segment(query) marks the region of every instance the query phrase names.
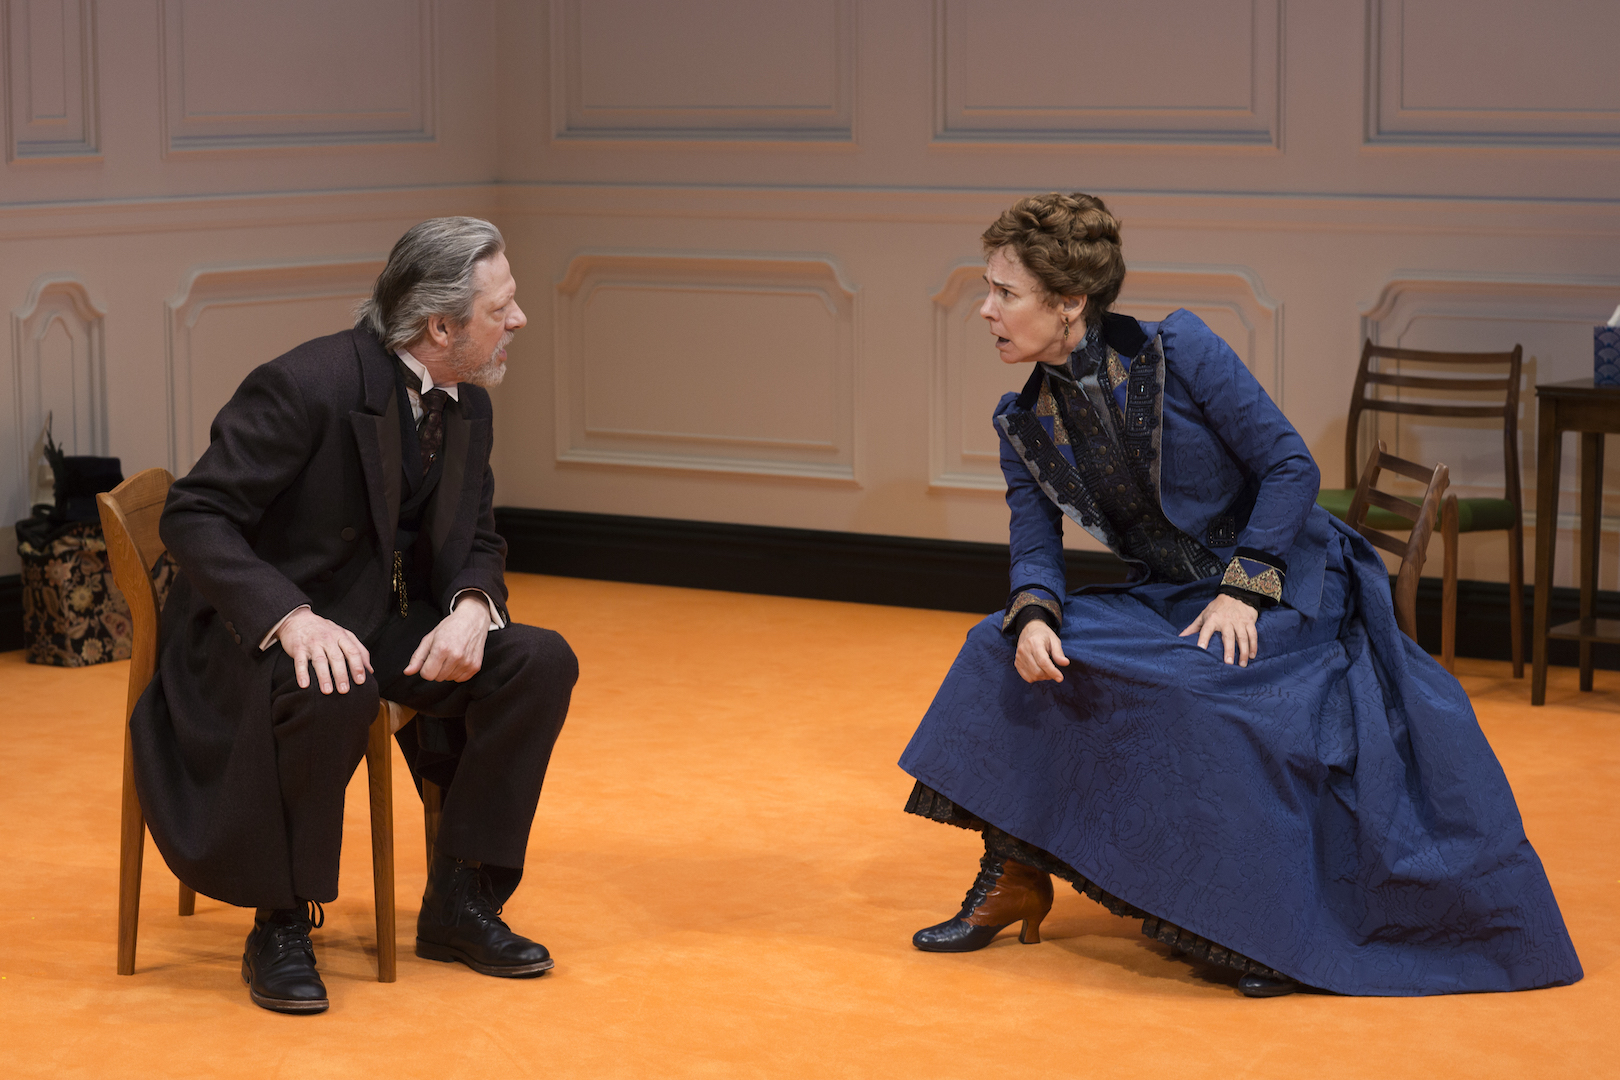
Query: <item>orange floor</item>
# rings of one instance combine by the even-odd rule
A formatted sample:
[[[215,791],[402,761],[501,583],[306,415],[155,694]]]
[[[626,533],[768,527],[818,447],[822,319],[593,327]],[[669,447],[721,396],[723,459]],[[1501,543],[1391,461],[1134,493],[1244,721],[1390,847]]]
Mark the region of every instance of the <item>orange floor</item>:
[[[1588,976],[1576,986],[1523,994],[1362,1000],[1314,994],[1251,1002],[1072,892],[1060,892],[1040,946],[1020,946],[1010,933],[980,953],[951,957],[914,952],[909,933],[952,912],[975,871],[977,838],[900,813],[910,782],[893,764],[971,622],[967,615],[514,575],[513,613],[564,632],[581,656],[583,674],[536,821],[527,881],[507,909],[511,923],[551,947],[558,968],[538,981],[503,981],[414,958],[409,944],[424,872],[414,791],[397,767],[401,960],[396,984],[375,982],[363,769],[351,794],[342,896],[315,937],[333,1006],[323,1017],[275,1016],[251,1005],[236,973],[248,915],[205,898],[187,920],[174,914],[174,880],[149,845],[137,975],[114,975],[116,843],[124,663],[73,671],[23,665],[20,652],[0,655],[2,856],[10,874],[0,894],[0,1067],[4,1076],[183,1077],[832,1077],[1467,1077],[1620,1076],[1620,673],[1599,672],[1597,693],[1577,694],[1572,670],[1554,670],[1545,707],[1535,710],[1503,664],[1464,661],[1463,678],[1517,793],[1529,834],[1546,864]]]

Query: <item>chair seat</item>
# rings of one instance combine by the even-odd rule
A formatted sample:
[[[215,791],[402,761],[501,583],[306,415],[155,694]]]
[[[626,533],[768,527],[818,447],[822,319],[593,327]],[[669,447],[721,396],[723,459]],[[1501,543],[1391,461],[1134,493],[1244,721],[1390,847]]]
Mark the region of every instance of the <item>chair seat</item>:
[[[1513,503],[1505,499],[1479,497],[1457,499],[1459,533],[1511,529],[1515,519]],[[1355,494],[1355,489],[1322,489],[1316,499],[1317,504],[1341,520],[1346,520]],[[1382,530],[1406,531],[1410,529],[1411,523],[1391,512],[1370,505],[1365,522],[1369,527]],[[1402,500],[1421,506],[1421,497],[1402,496]]]
[[[1356,493],[1355,489],[1322,489],[1316,499],[1317,504],[1340,520],[1348,520],[1349,510]],[[1382,531],[1409,531],[1412,527],[1412,522],[1396,514],[1378,507],[1368,505],[1365,523],[1368,527]],[[1422,504],[1422,497],[1400,496],[1403,500],[1417,506]]]
[[[1459,532],[1506,530],[1513,527],[1516,517],[1513,504],[1504,498],[1458,498],[1458,516]]]

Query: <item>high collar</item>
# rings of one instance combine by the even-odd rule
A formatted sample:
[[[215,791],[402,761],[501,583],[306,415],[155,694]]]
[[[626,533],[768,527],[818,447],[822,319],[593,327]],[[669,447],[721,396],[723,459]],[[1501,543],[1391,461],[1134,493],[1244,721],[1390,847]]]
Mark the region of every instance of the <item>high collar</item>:
[[[436,387],[429,370],[409,352],[402,349],[396,351],[395,355],[403,362],[408,370],[418,379],[418,394],[425,394]],[[459,401],[459,383],[438,385],[437,389],[443,390],[451,400]]]
[[[1103,312],[1100,324],[1103,339],[1117,353],[1128,361],[1137,357],[1149,341],[1149,337],[1135,318],[1111,312]]]
[[[1139,355],[1150,339],[1135,318],[1105,311],[1099,323],[1089,325],[1066,362],[1061,365],[1037,363],[1017,402],[1018,407],[1026,410],[1034,407],[1045,376],[1049,374],[1061,380],[1074,381],[1087,375],[1105,362],[1110,348],[1120,355],[1127,363]]]

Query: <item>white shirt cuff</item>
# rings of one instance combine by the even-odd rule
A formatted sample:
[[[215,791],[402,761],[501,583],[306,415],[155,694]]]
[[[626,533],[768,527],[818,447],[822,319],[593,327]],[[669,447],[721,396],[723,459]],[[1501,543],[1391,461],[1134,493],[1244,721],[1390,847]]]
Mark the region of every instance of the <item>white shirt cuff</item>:
[[[490,623],[488,630],[492,631],[502,629],[506,626],[496,605],[486,593],[479,589],[469,588],[457,593],[452,602],[450,610],[454,611],[461,598],[467,594],[472,593],[482,597],[490,616]]]
[[[474,593],[483,598],[487,609],[490,614],[490,624],[488,629],[492,631],[502,629],[506,626],[496,605],[486,593],[478,589],[463,589],[452,601],[451,609],[454,610],[461,597],[470,593]],[[311,610],[310,605],[302,605],[289,612],[276,623],[261,642],[259,647],[261,651],[266,650],[272,645],[278,642],[279,632],[289,618],[300,611]]]
[[[274,625],[258,646],[261,651],[267,650],[273,644],[277,643],[280,630],[291,616],[301,611],[312,610],[311,605],[301,605],[288,613]]]

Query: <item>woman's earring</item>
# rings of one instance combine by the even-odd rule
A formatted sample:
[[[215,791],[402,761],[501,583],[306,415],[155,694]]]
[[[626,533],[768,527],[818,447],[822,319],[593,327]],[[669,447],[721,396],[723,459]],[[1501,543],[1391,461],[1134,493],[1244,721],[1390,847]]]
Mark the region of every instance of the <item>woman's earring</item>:
[[[1065,315],[1062,317],[1063,333],[1063,340],[1066,341],[1070,327],[1070,322],[1069,317]]]

